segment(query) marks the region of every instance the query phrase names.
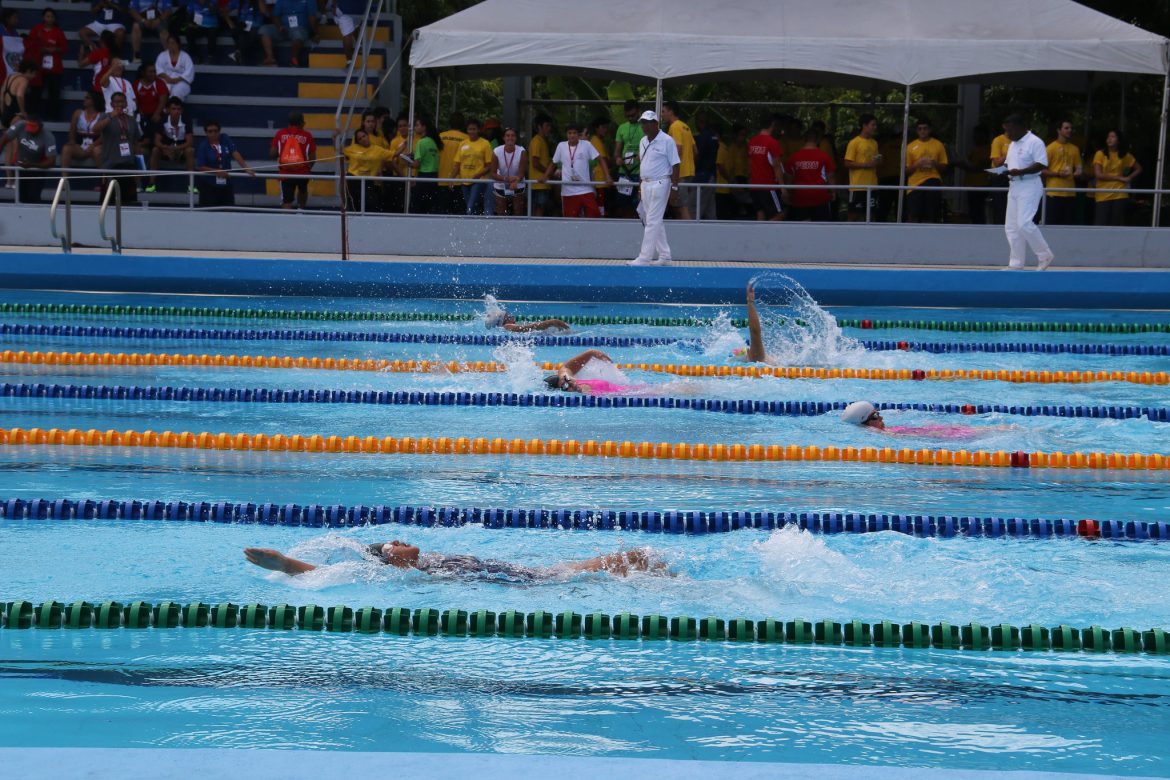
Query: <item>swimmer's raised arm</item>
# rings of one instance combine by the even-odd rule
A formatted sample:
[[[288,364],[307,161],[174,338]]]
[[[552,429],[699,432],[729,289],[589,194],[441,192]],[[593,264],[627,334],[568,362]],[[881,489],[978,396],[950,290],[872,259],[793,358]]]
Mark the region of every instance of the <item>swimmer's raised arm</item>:
[[[606,354],[598,350],[590,349],[568,360],[564,361],[560,370],[562,375],[567,374],[571,377],[581,370],[588,362],[594,359],[601,360],[612,364],[614,361]]]
[[[747,353],[747,360],[751,362],[766,362],[766,355],[762,328],[755,302],[755,293],[751,282],[749,282],[746,289],[746,304],[748,319],[749,337],[750,341]]]
[[[277,571],[293,576],[317,569],[315,565],[289,557],[274,549],[262,548],[246,548],[244,552],[246,558],[249,562],[268,570]]]

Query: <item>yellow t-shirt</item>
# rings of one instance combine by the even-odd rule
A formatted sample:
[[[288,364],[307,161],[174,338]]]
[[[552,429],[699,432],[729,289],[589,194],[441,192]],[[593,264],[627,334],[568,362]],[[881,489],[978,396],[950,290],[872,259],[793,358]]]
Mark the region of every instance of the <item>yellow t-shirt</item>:
[[[989,162],[998,158],[1006,159],[1007,154],[1011,141],[1005,134],[1000,134],[992,140],[989,158]]]
[[[530,165],[529,178],[535,179],[542,174],[533,163],[538,163],[545,171],[551,163],[551,154],[547,142],[541,135],[537,134],[531,139],[528,150],[528,157]],[[550,184],[532,184],[532,190],[549,190]]]
[[[396,134],[388,143],[388,148],[391,153],[398,153],[401,148],[406,144],[407,137]],[[400,163],[395,163],[395,175],[409,177],[413,171],[410,167]]]
[[[1119,157],[1116,152],[1108,152],[1104,150],[1098,150],[1093,159],[1094,170],[1099,165],[1104,174],[1114,176],[1126,175],[1124,171],[1136,167],[1136,161],[1132,154],[1127,154],[1123,157]],[[1123,191],[1129,185],[1119,181],[1098,181],[1095,186],[1099,189],[1122,190],[1118,192],[1096,192],[1093,199],[1097,202],[1127,199],[1128,195]]]
[[[716,162],[716,184],[729,184],[734,182],[722,174],[725,169],[733,178],[735,175],[735,164],[733,157],[735,150],[734,145],[720,141],[718,148]],[[731,193],[730,188],[724,187],[717,187],[716,193],[725,195]]]
[[[680,160],[680,169],[679,174],[680,178],[691,177],[695,176],[695,142],[691,130],[687,124],[681,120],[676,120],[670,124],[669,135],[676,143],[678,147]]]
[[[848,143],[844,160],[855,163],[868,164],[873,162],[878,153],[878,143],[874,138],[867,139],[859,135],[855,137]],[[863,169],[848,169],[850,185],[859,188],[869,185],[878,185],[877,168],[865,168]]]
[[[463,142],[458,149],[456,156],[460,172],[460,177],[465,180],[471,180],[486,166],[490,169],[493,159],[492,147],[489,141],[483,138],[478,138],[474,141],[468,140]]]
[[[733,165],[732,172],[738,181],[746,182],[749,176],[750,170],[750,163],[746,143],[731,143],[731,150]]]
[[[372,144],[367,147],[354,143],[345,147],[342,152],[348,161],[347,174],[355,176],[381,176],[384,164],[390,160],[391,154],[388,150]]]
[[[376,146],[385,149],[389,149],[390,146],[386,139],[380,134],[370,134],[369,137],[372,146]]]
[[[453,129],[441,133],[442,146],[439,152],[439,165],[438,178],[451,178],[456,158],[463,143],[469,139],[466,133]],[[456,185],[449,183],[441,183],[441,186],[451,187]]]
[[[931,138],[925,142],[916,139],[907,145],[906,156],[906,166],[911,172],[907,182],[908,186],[916,187],[931,179],[941,179],[941,171],[935,166],[923,169],[915,169],[915,165],[924,158],[929,158],[938,163],[944,164],[949,163],[944,145],[937,139]]]
[[[1062,143],[1055,141],[1047,145],[1048,166],[1049,170],[1059,173],[1067,172],[1067,175],[1057,175],[1049,176],[1047,180],[1047,186],[1057,188],[1071,188],[1077,186],[1073,173],[1081,164],[1081,154],[1079,148],[1071,143]],[[1075,197],[1075,193],[1069,192],[1056,192],[1048,191],[1047,194],[1052,197]]]
[[[590,142],[600,156],[608,161],[610,158],[610,153],[603,139],[599,135],[594,135],[590,137]],[[600,165],[596,160],[593,164],[591,177],[594,182],[603,182],[605,179]],[[603,185],[599,188],[603,189],[608,185]]]

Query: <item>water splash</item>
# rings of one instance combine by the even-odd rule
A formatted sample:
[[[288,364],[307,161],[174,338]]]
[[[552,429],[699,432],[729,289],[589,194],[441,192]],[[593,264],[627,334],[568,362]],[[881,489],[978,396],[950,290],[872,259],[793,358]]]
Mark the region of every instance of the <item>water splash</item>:
[[[799,283],[787,276],[776,272],[765,272],[752,278],[750,282],[756,293],[756,305],[760,317],[768,363],[775,365],[828,365],[865,358],[866,353],[860,342],[843,334],[835,318],[818,304]]]
[[[481,316],[483,322],[486,327],[488,323],[497,322],[501,319],[506,312],[505,307],[501,305],[496,297],[489,293],[483,296],[484,310]]]
[[[506,341],[492,350],[492,356],[495,361],[506,365],[506,371],[501,378],[508,388],[505,392],[528,393],[543,386],[544,373],[535,362],[535,354],[531,338],[518,337]]]
[[[704,357],[720,359],[725,359],[736,350],[745,348],[747,343],[739,329],[735,327],[729,314],[722,311],[710,322],[701,335],[699,346]]]

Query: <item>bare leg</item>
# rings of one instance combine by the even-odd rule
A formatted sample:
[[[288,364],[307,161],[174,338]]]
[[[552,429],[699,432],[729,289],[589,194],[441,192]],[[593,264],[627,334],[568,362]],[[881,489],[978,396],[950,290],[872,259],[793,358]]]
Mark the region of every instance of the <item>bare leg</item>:
[[[748,322],[750,342],[747,355],[747,359],[751,362],[766,362],[766,355],[761,323],[755,304],[755,294],[753,288],[749,282],[746,293],[746,304],[748,315]]]
[[[661,561],[654,558],[644,550],[636,549],[597,557],[582,561],[567,563],[566,566],[569,570],[579,572],[596,572],[603,571],[615,576],[626,577],[632,572],[649,572],[663,574],[669,573],[668,567]]]
[[[249,562],[268,570],[277,571],[293,576],[317,569],[315,565],[289,557],[273,549],[261,548],[246,548],[244,552],[246,558]]]

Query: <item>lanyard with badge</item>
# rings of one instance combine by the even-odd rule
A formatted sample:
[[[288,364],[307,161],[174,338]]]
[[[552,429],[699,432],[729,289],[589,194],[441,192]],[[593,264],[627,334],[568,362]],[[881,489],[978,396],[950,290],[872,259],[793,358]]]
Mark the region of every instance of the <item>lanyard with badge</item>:
[[[504,161],[504,169],[505,179],[513,175],[513,163],[516,153],[515,148],[509,157],[506,147],[502,152],[502,156]],[[515,191],[505,185],[504,192],[505,197],[510,197],[514,195]]]
[[[229,169],[230,161],[224,149],[222,144],[210,144],[216,155],[216,163],[217,167],[225,172],[224,176],[216,175],[214,178],[215,184],[221,186],[226,186],[230,183],[226,173]]]
[[[119,143],[119,153],[121,157],[131,157],[131,149],[129,141],[129,129],[128,118],[125,114],[121,114],[117,117],[120,127],[121,139]]]
[[[575,169],[575,163],[576,147],[570,145],[567,146],[569,157],[570,181],[582,181]]]

